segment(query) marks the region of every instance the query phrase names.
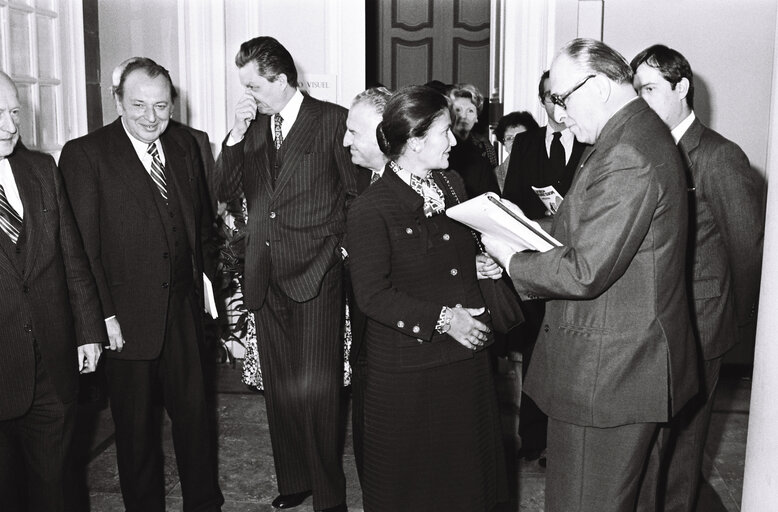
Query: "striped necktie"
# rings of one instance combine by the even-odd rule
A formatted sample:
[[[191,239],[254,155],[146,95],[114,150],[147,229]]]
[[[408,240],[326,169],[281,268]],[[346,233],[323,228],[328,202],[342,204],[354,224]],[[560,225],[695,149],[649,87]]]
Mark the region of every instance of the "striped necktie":
[[[274,119],[274,142],[276,150],[278,150],[282,144],[284,139],[283,140],[282,125],[283,119],[280,114],[275,114]]]
[[[3,186],[0,184],[0,227],[9,237],[14,244],[16,244],[20,235],[22,227],[22,220],[17,211],[9,203]]]
[[[148,147],[147,152],[153,157],[149,174],[157,187],[164,200],[167,202],[168,198],[164,168],[159,156],[158,150],[155,143],[150,143]]]

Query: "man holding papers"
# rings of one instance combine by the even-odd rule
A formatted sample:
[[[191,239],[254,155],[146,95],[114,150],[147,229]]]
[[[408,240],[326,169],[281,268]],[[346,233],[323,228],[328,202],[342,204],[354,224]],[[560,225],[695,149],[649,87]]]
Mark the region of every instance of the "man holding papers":
[[[550,75],[555,117],[569,127],[578,140],[594,145],[585,155],[554,221],[550,234],[564,245],[544,252],[516,253],[497,237],[484,236],[486,249],[505,267],[522,297],[550,299],[524,389],[549,417],[547,458],[546,511],[617,511],[634,509],[645,461],[651,450],[659,424],[678,412],[697,390],[694,341],[688,312],[683,273],[687,232],[686,185],[681,160],[668,130],[632,87],[632,69],[620,54],[596,40],[576,39],[564,46],[552,64]]]

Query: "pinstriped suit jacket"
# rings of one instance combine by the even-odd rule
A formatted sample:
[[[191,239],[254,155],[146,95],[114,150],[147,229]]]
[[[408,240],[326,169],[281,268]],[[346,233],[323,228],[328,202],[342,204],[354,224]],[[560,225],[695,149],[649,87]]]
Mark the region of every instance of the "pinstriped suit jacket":
[[[691,179],[690,210],[690,269],[686,276],[691,280],[690,292],[693,303],[695,329],[704,359],[711,359],[721,356],[739,341],[740,335],[739,329],[755,322],[761,265],[764,228],[763,191],[763,179],[751,168],[746,156],[738,146],[702,124],[696,119],[678,142]]]
[[[59,172],[51,156],[30,151],[18,144],[9,161],[24,207],[23,233],[25,250],[23,271],[13,262],[16,255],[6,252],[11,240],[0,248],[0,331],[0,421],[25,414],[32,402],[35,378],[35,361],[33,339],[37,340],[46,369],[61,399],[65,402],[74,401],[78,382],[76,346],[107,341],[96,288]]]
[[[263,304],[269,282],[273,282],[290,298],[301,303],[317,296],[324,274],[341,260],[339,248],[345,229],[345,209],[356,194],[357,169],[351,161],[349,150],[342,145],[347,111],[343,107],[314,99],[305,95],[298,117],[284,141],[280,155],[282,162],[273,188],[267,145],[271,116],[259,115],[249,128],[243,140],[233,146],[227,146],[225,141],[215,167],[213,185],[219,200],[228,201],[245,194],[248,210],[244,296],[247,308],[255,310]]]
[[[68,142],[61,152],[60,165],[98,288],[104,318],[116,315],[127,343],[121,352],[107,351],[107,357],[132,360],[148,360],[158,357],[164,341],[172,261],[166,235],[146,172],[122,125],[120,117],[113,122],[83,137]],[[211,267],[205,263],[203,244],[207,245],[212,240],[210,207],[206,193],[199,153],[195,139],[183,128],[169,125],[160,138],[165,156],[165,176],[175,192],[192,255],[194,291],[202,291],[202,272]]]

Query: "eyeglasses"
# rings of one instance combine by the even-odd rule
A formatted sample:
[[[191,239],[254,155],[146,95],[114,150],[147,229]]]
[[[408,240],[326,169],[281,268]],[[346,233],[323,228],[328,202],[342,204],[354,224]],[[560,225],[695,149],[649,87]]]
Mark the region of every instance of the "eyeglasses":
[[[566,102],[567,98],[580,88],[590,79],[596,76],[595,74],[590,74],[576,85],[566,92],[562,94],[550,94],[549,97],[550,101],[555,105],[561,107],[562,109],[566,109]]]

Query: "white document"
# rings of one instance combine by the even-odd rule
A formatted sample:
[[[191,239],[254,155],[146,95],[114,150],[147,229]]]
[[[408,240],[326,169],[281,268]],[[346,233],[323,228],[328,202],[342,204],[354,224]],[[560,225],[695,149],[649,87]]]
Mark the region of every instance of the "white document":
[[[552,186],[542,187],[540,188],[532,186],[532,189],[545,206],[548,212],[552,215],[556,214],[557,211],[563,200],[563,196]]]
[[[489,192],[447,209],[446,214],[451,218],[460,222],[477,231],[494,236],[506,242],[517,252],[528,250],[544,252],[563,245],[543,230],[538,223],[527,218],[521,211],[519,207],[491,192]]]
[[[218,313],[212,284],[208,277],[203,273],[204,297],[204,308],[206,313],[207,313],[214,319],[218,318]]]

